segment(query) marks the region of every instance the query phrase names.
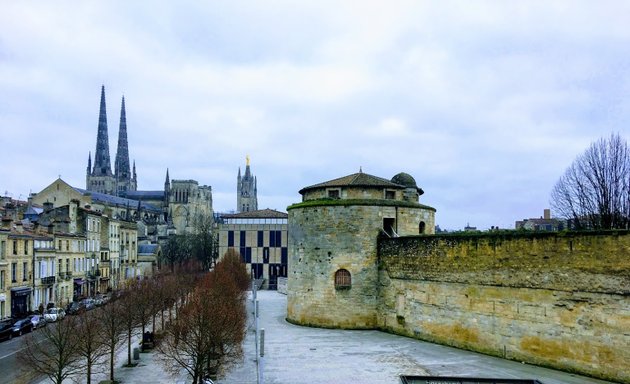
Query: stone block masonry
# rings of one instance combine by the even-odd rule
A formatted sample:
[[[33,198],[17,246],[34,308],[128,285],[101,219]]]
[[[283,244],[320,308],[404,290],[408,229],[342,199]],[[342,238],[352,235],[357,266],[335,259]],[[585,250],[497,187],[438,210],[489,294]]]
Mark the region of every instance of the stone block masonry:
[[[382,238],[378,241],[379,281],[377,327],[390,332],[507,358],[630,384],[630,233],[626,231],[596,233],[503,233],[463,236],[459,235]]]

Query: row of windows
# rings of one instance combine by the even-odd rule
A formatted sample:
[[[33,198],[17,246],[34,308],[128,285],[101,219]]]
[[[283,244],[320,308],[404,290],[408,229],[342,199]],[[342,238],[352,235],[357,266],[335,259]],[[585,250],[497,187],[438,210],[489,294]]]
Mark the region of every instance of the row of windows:
[[[287,277],[287,266],[278,264],[271,264],[267,265],[259,263],[254,263],[249,266],[251,272],[251,276],[255,279],[263,278],[268,277],[272,280],[278,277]],[[268,269],[268,275],[265,277],[264,270],[266,266]]]
[[[225,218],[224,221],[225,224],[233,224],[231,225],[238,224],[280,224],[278,225],[287,224],[288,221],[287,218]]]
[[[340,199],[341,195],[341,190],[342,189],[338,188],[327,189],[327,197],[333,199]],[[386,189],[384,190],[383,191],[383,195],[384,199],[391,200],[395,200],[396,198],[396,190]]]
[[[273,247],[275,248],[283,246],[282,241],[282,230],[274,230],[272,231],[267,231],[268,233],[269,247]],[[265,246],[264,242],[265,236],[265,231],[257,231],[257,246],[261,247]],[[228,247],[235,247],[235,231],[228,231]],[[239,231],[239,245],[243,247],[246,243],[247,231]]]
[[[11,265],[11,279],[12,283],[16,283],[18,280],[18,263],[14,261]],[[28,264],[28,262],[23,262],[22,264],[21,273],[22,271],[21,281],[27,281],[29,277]]]
[[[239,251],[244,262],[248,264],[252,262],[252,247],[240,247]],[[288,247],[282,247],[281,252],[280,262],[283,266],[288,264]],[[263,247],[262,251],[263,260],[263,264],[269,264],[270,260],[270,247]]]

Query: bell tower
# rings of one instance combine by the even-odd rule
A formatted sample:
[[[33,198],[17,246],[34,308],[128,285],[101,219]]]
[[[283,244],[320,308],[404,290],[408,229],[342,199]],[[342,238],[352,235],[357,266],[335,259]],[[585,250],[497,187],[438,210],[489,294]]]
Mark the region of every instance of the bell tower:
[[[244,176],[241,176],[241,171],[239,166],[237,178],[237,212],[245,212],[258,210],[257,197],[257,179],[251,172],[249,155],[246,158],[246,167]]]

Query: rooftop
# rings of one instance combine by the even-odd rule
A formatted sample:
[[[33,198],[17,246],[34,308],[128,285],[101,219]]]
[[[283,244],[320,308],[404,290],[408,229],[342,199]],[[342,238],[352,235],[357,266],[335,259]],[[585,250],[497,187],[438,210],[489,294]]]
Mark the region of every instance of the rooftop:
[[[332,187],[346,187],[350,186],[357,187],[381,187],[386,188],[405,189],[404,185],[393,183],[392,181],[379,177],[367,174],[367,173],[361,172],[338,178],[303,188],[298,192],[303,195],[307,190]]]

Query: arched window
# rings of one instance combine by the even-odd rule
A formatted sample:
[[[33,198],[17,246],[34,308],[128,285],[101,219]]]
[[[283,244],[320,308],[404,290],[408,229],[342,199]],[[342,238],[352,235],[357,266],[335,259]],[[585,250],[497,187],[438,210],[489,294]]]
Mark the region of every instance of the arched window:
[[[338,289],[349,289],[352,285],[350,272],[345,269],[340,269],[335,272],[335,288]]]
[[[423,234],[425,233],[426,225],[424,221],[421,221],[419,224],[419,234]]]

